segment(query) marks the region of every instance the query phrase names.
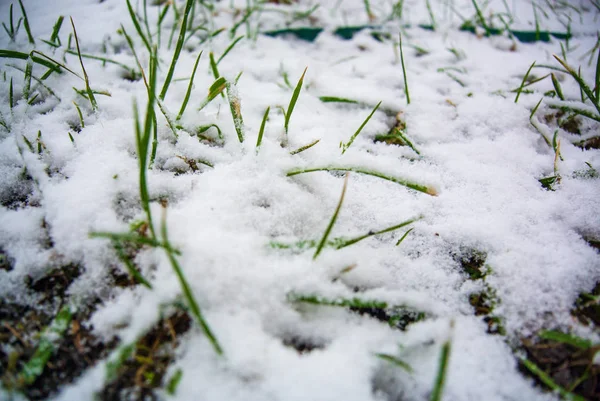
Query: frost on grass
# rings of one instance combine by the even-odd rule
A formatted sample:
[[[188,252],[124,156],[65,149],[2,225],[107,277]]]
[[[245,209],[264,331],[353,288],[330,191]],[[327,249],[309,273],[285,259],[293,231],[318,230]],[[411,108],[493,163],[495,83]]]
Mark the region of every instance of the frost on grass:
[[[524,355],[541,367],[563,391],[592,398],[595,369],[580,369],[576,346],[552,343],[561,358],[547,359],[543,330],[554,330],[598,345],[598,308],[600,205],[596,59],[598,10],[594,2],[464,1],[323,1],[235,2],[191,1],[158,2],[117,1],[88,4],[70,0],[50,2],[23,1],[36,50],[52,59],[33,53],[29,77],[26,55],[35,48],[23,25],[15,36],[0,35],[0,218],[0,377],[0,398],[18,394],[33,399],[118,399],[150,397],[184,400],[425,400],[441,390],[447,400],[557,400],[549,385],[523,363]],[[24,382],[22,373],[39,346],[42,334],[67,304],[77,308],[67,329],[54,339],[37,379]],[[186,5],[190,5],[189,28],[165,99],[147,110],[153,77],[155,96],[164,84]],[[222,55],[239,36],[244,35],[214,67],[203,57],[193,79],[190,104],[179,120],[165,121],[181,107],[199,51]],[[93,110],[74,45],[68,52],[69,26],[57,24],[61,15],[73,17],[85,69],[99,109]],[[147,187],[141,192],[136,121],[148,140]],[[450,340],[451,346],[444,386],[434,391],[439,355]],[[380,105],[342,156],[338,145],[350,139],[380,101]],[[310,26],[325,28],[313,42],[297,39]],[[158,52],[157,75],[152,75],[145,41]],[[210,86],[242,73],[240,78],[206,97]],[[10,31],[10,2],[0,4],[0,17]],[[399,25],[403,27],[404,81],[397,42]],[[582,69],[574,77],[552,54]],[[344,171],[350,170],[344,201],[339,202]],[[314,247],[329,229],[324,246],[314,260]],[[548,41],[524,42],[521,30]],[[225,355],[219,357],[208,333],[213,333]],[[18,1],[13,7],[14,26],[22,15]],[[335,30],[343,25],[370,25],[366,29]],[[547,33],[571,33],[568,43]],[[263,133],[259,152],[255,145],[259,130]],[[304,77],[294,90],[294,77]]]

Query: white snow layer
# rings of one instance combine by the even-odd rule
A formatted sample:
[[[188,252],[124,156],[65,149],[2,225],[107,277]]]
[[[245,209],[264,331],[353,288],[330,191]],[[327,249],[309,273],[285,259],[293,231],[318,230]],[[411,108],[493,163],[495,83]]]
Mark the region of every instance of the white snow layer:
[[[541,391],[519,373],[510,341],[545,328],[574,326],[569,311],[580,291],[589,291],[600,277],[600,256],[582,237],[600,235],[600,180],[576,177],[575,172],[600,167],[600,152],[573,147],[570,134],[559,129],[563,160],[557,163],[562,180],[552,192],[543,189],[537,179],[554,174],[554,152],[529,122],[530,111],[552,85],[549,78],[536,84],[515,103],[515,92],[531,63],[559,66],[551,55],[561,53],[559,41],[514,44],[507,36],[487,38],[458,30],[460,16],[473,17],[472,1],[430,1],[438,29],[434,32],[416,27],[431,21],[424,1],[405,1],[403,48],[411,101],[407,106],[397,47],[398,19],[385,24],[393,38],[379,43],[366,30],[345,41],[331,33],[336,26],[385,23],[394,2],[370,0],[375,21],[368,21],[362,0],[330,1],[303,0],[291,6],[268,5],[269,9],[306,10],[319,3],[310,23],[327,28],[313,43],[287,37],[254,36],[253,31],[284,28],[291,13],[263,12],[249,18],[250,38],[243,38],[219,64],[220,73],[230,80],[243,70],[237,87],[247,140],[240,145],[227,102],[218,97],[199,113],[197,109],[214,79],[208,63],[210,50],[219,57],[232,41],[228,31],[199,46],[195,37],[185,45],[164,104],[174,115],[180,108],[197,53],[204,50],[177,140],[157,107],[159,143],[155,166],[147,172],[156,230],[162,213],[158,198],[168,198],[167,219],[170,241],[182,253],[178,260],[210,325],[225,353],[219,358],[197,325],[184,338],[169,372],[184,371],[175,395],[163,397],[178,400],[426,400],[433,387],[441,345],[450,338],[452,347],[444,400],[551,400],[557,397]],[[71,74],[53,75],[45,82],[57,95],[31,107],[22,99],[23,73],[9,66],[19,60],[1,59],[0,110],[11,131],[0,127],[0,247],[16,262],[11,272],[0,270],[0,296],[27,302],[25,276],[40,276],[49,268],[77,262],[85,270],[67,293],[73,301],[101,297],[104,301],[91,319],[95,334],[108,339],[117,334],[124,344],[137,339],[159,319],[159,306],[182,298],[180,285],[163,250],[143,250],[135,261],[154,288],[111,289],[109,267],[119,263],[108,241],[88,237],[91,231],[127,232],[132,221],[145,218],[140,206],[132,100],[137,99],[143,118],[147,96],[143,81],[126,81],[121,67],[84,59],[92,88],[110,92],[110,96],[96,95],[100,109],[93,113],[88,101],[71,88],[83,89],[85,83]],[[139,58],[147,71],[149,56],[133,26],[124,0],[24,0],[34,37],[42,51],[62,61],[63,50],[43,45],[59,15],[73,16],[83,53],[102,54],[104,45],[110,57],[134,68],[136,63],[118,29],[121,23],[134,39]],[[291,242],[321,238],[340,197],[343,175],[316,172],[286,177],[291,169],[334,165],[360,167],[432,186],[439,195],[433,197],[375,177],[351,172],[345,200],[330,237],[353,237],[423,215],[414,225],[339,249],[326,248],[315,261],[312,250],[300,252],[269,248],[269,241]],[[358,297],[411,306],[430,316],[402,332],[374,319],[339,308],[295,305],[286,298],[291,293],[338,297]],[[508,336],[486,334],[487,325],[473,313],[468,296],[482,286],[469,280],[453,256],[470,249],[486,253],[490,273],[486,280],[501,301],[493,313],[502,318]],[[583,78],[592,83],[594,72],[583,55],[595,45],[599,13],[581,0],[581,15],[571,13],[570,63],[581,67]],[[60,391],[57,400],[88,400],[103,384],[103,362]],[[535,30],[534,9],[529,1],[490,1],[485,13],[512,11],[515,29]],[[420,157],[408,148],[372,142],[375,135],[389,132],[399,111]],[[236,8],[245,13],[246,1],[217,1],[210,30],[232,27]],[[192,135],[194,127],[216,123],[224,133],[224,147],[209,146]],[[163,83],[174,51],[166,46],[174,18],[169,14],[163,26],[158,82]],[[285,135],[282,108],[287,108],[295,83],[308,65],[303,87]],[[398,355],[413,367],[411,375],[375,357],[379,351]],[[339,143],[348,141],[379,100],[383,104],[343,156]],[[539,17],[543,30],[564,31],[566,24],[547,10]],[[23,31],[14,43],[3,34],[0,47],[27,52],[32,50]],[[296,337],[321,346],[303,355],[283,343]],[[569,76],[559,74],[566,98],[579,99],[579,89]],[[260,151],[254,149],[263,114],[268,105],[271,109]],[[334,96],[358,100],[362,105],[322,103],[318,96]],[[582,139],[598,132],[598,123],[582,122]],[[18,102],[11,112],[7,101],[10,76]],[[24,137],[37,149],[38,129],[45,147],[41,155],[28,149]],[[542,125],[551,110],[543,101],[536,115]],[[215,168],[200,164],[193,172],[183,159],[209,161]],[[66,54],[67,65],[81,74],[77,56]],[[159,7],[149,7],[150,29],[155,29]],[[296,156],[288,153],[317,139],[321,142]],[[79,120],[73,101],[81,107],[86,126],[76,133]],[[71,28],[65,19],[60,37],[64,46]],[[395,243],[409,227],[415,227],[399,247]],[[9,2],[1,2],[0,16],[7,17]],[[531,73],[540,78],[551,70],[534,68]],[[39,77],[46,71],[36,65],[33,74]],[[32,179],[23,180],[23,166]],[[247,35],[246,24],[236,34]]]

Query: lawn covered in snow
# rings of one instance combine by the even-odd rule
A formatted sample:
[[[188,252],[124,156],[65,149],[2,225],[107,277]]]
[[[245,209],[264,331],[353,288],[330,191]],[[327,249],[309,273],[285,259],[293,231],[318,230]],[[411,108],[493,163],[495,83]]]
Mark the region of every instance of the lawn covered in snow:
[[[89,400],[97,393],[104,399],[243,400],[416,400],[550,400],[599,394],[594,354],[588,355],[588,373],[579,384],[554,374],[552,381],[563,389],[550,393],[519,361],[533,358],[526,341],[538,342],[541,330],[557,330],[599,344],[598,329],[573,316],[580,294],[591,292],[600,278],[600,164],[599,47],[600,9],[597,0],[487,0],[413,0],[263,1],[23,0],[27,25],[18,2],[0,3],[0,18],[6,26],[0,37],[0,311],[3,322],[0,353],[1,399]],[[47,359],[35,352],[44,340],[48,345]],[[60,328],[59,310],[68,317]],[[32,374],[32,360],[43,364]],[[446,367],[439,362],[448,350]]]

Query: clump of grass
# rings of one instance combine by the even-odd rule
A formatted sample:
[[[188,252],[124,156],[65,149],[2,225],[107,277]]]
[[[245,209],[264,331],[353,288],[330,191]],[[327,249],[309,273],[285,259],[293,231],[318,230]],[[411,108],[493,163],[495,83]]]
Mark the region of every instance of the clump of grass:
[[[7,27],[3,21],[2,25],[10,39],[13,43],[15,40],[21,25],[23,18],[19,18],[17,22],[16,28],[15,28],[13,16],[13,4],[11,4],[9,8],[9,26]]]
[[[302,88],[304,78],[308,67],[306,67],[301,76],[295,88],[291,99],[285,114],[285,119],[284,126],[286,135],[289,130],[289,122],[291,118],[293,111],[298,99],[300,92]]]
[[[340,148],[342,148],[342,154],[344,154],[346,150],[350,147],[355,139],[360,133],[364,127],[368,122],[377,110],[381,104],[381,100],[374,108],[367,118],[366,118],[349,140],[347,143],[340,142]]]
[[[417,191],[425,193],[433,196],[437,196],[437,190],[433,187],[417,183],[404,179],[383,174],[379,172],[367,169],[356,167],[327,166],[325,167],[320,167],[288,171],[286,176],[292,176],[307,173],[321,171],[339,171],[354,172],[362,174],[374,176],[386,180],[391,181]]]

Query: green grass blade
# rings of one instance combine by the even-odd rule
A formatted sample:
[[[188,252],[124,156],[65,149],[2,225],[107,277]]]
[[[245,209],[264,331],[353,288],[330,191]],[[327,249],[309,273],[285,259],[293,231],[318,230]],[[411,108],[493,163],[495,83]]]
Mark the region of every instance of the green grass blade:
[[[85,128],[85,125],[83,115],[81,110],[78,104],[74,101],[73,102],[73,103],[76,109],[77,113],[79,117],[80,123],[81,128]]]
[[[19,377],[25,385],[32,385],[43,372],[48,361],[54,352],[58,347],[58,343],[68,328],[71,321],[73,312],[69,305],[65,305],[60,310],[48,328],[43,332],[38,345],[33,355],[23,367]]]
[[[49,41],[57,45],[60,45],[60,40],[58,36],[60,30],[65,17],[61,15],[57,20],[53,28],[53,30]]]
[[[134,353],[136,346],[135,342],[121,346],[116,350],[113,353],[109,358],[109,360],[106,364],[105,369],[105,381],[109,382],[116,378],[118,373],[119,368],[125,363],[130,356]]]
[[[129,72],[133,79],[137,76],[139,76],[134,69],[124,64],[106,57],[98,56],[82,53],[78,53],[73,50],[66,50],[66,53],[79,56],[82,58],[84,58],[101,61],[104,63],[108,63],[116,65],[124,69]]]
[[[426,7],[430,18],[431,24],[432,27],[434,31],[436,30],[436,26],[437,26],[436,22],[431,5],[429,0],[426,0]]]
[[[390,363],[404,370],[409,373],[412,373],[413,371],[412,367],[407,363],[394,356],[388,354],[378,353],[376,355],[378,358]]]
[[[171,378],[169,379],[167,383],[166,390],[167,394],[171,395],[172,396],[176,394],[176,391],[179,384],[181,380],[183,375],[183,371],[181,369],[177,369]]]
[[[345,240],[335,246],[336,249],[340,249],[354,244],[365,239],[373,236],[382,234],[393,231],[406,226],[412,223],[421,219],[423,217],[418,217],[411,219],[407,220],[401,223],[375,232],[370,231],[369,233],[347,240]]]
[[[450,355],[451,350],[451,346],[450,339],[443,344],[439,361],[438,367],[438,371],[432,393],[430,397],[430,401],[441,401],[442,399],[443,389],[446,379],[447,372],[448,368],[448,363]]]
[[[542,102],[544,98],[542,97],[540,100],[532,110],[530,114],[530,120],[531,120],[537,111]]]
[[[180,283],[184,295],[192,313],[200,325],[204,333],[211,343],[216,353],[222,356],[223,350],[218,341],[203,316],[199,306],[180,266],[174,254],[168,250],[170,246],[167,233],[166,216],[166,211],[164,208],[163,217],[161,221],[161,233],[164,243],[168,245],[167,254],[172,267],[176,274]]]
[[[597,104],[600,100],[600,48],[599,46],[598,53],[598,57],[596,66],[595,79],[595,90],[594,94],[596,98],[596,102]]]
[[[517,94],[515,99],[515,103],[517,103],[521,93],[523,89],[527,79],[532,69],[535,65],[536,62],[534,61],[528,69],[525,75],[524,76],[520,86],[517,90]]]
[[[217,65],[221,62],[230,51],[234,48],[236,44],[244,38],[244,36],[242,35],[234,40],[226,49],[222,55],[220,56],[216,62]]]
[[[321,239],[313,256],[314,261],[319,255],[327,242],[327,240],[340,212],[346,192],[349,174],[347,172],[344,182],[340,198],[335,210],[323,235]]]
[[[397,183],[397,184],[402,185],[417,191],[425,193],[432,196],[437,196],[437,192],[435,188],[409,181],[401,178],[389,176],[375,171],[357,167],[345,167],[330,166],[326,167],[321,167],[288,171],[287,176],[292,176],[305,173],[320,171],[341,171],[354,172],[372,176]]]
[[[30,25],[29,22],[25,9],[21,0],[19,0],[20,7],[23,15],[24,21],[24,25],[28,38],[30,44],[35,45],[35,41],[31,33]]]
[[[364,127],[368,122],[374,114],[381,104],[381,100],[374,108],[367,118],[365,119],[358,129],[352,136],[347,143],[340,143],[340,147],[342,148],[342,154],[344,154],[346,150],[350,147],[355,139],[360,133]]]
[[[142,246],[157,247],[166,248],[167,245],[155,239],[133,233],[124,233],[102,232],[89,232],[89,238],[103,238],[111,240],[113,242],[130,242],[137,245]],[[171,247],[171,252],[179,255],[180,251]]]
[[[552,56],[566,69],[569,74],[573,77],[580,87],[581,91],[585,93],[591,101],[595,108],[600,114],[600,104],[598,104],[598,100],[592,91],[589,87],[583,80],[580,75],[576,72],[564,61],[555,55]]]
[[[156,155],[158,143],[158,126],[156,117],[156,113],[153,109],[152,119],[153,123],[153,135],[152,148],[150,158],[150,162],[149,167],[151,168],[153,167]],[[177,137],[177,134],[174,135]]]
[[[290,152],[290,155],[293,155],[298,154],[304,151],[309,149],[314,146],[321,141],[318,139],[314,141],[295,150]]]
[[[201,57],[203,52],[201,51],[198,56],[195,62],[193,69],[192,74],[190,78],[187,90],[181,107],[176,119],[178,122],[185,111],[186,108],[190,97],[193,85],[193,82],[199,61]]]
[[[270,105],[265,111],[261,124],[258,135],[256,146],[257,153],[258,151],[262,142],[262,140],[266,124],[266,122],[268,118],[270,110]]]
[[[31,58],[27,60],[26,68],[24,78],[23,93],[23,97],[25,100],[29,100],[31,85],[32,69],[33,67]]]
[[[139,22],[138,17],[133,8],[131,4],[130,0],[126,0],[127,7],[131,18],[135,28],[137,32],[149,53],[153,52],[152,51],[148,38],[147,38],[142,30],[141,26]]]
[[[522,358],[521,361],[524,366],[544,384],[553,391],[557,392],[563,398],[567,400],[574,401],[586,401],[585,398],[569,392],[560,386],[545,372],[541,369],[534,363],[525,358]]]
[[[114,240],[113,246],[120,260],[124,263],[126,268],[129,273],[135,280],[137,282],[143,285],[149,289],[152,289],[152,286],[143,276],[136,268],[131,260],[125,252],[122,245],[118,242]]]
[[[172,79],[177,61],[178,61],[183,46],[187,24],[188,17],[194,0],[187,0],[184,12],[179,35],[176,45],[175,51],[173,55],[173,58],[159,97],[161,101],[164,100]]]
[[[559,82],[554,73],[551,73],[551,78],[553,86],[557,95],[559,99],[564,101],[565,100],[560,83]]]
[[[476,11],[478,18],[479,22],[486,32],[486,36],[490,34],[490,29],[485,21],[485,17],[484,17],[482,12],[477,3],[476,0],[472,0],[472,3]]]
[[[207,97],[203,101],[197,110],[200,111],[217,96],[225,90],[227,86],[227,82],[225,78],[220,77],[210,86]]]
[[[70,19],[75,39],[78,57],[80,62],[83,73],[86,89],[93,111],[97,110],[98,106],[92,90],[91,89],[89,83],[89,78],[84,66],[82,57],[81,56],[80,48],[79,44],[78,37],[72,17]]]
[[[577,348],[583,349],[583,350],[591,348],[593,344],[590,340],[584,339],[580,337],[552,330],[546,330],[539,333],[539,338],[543,339],[570,345]]]
[[[295,106],[302,88],[304,78],[308,67],[306,67],[298,82],[294,91],[286,112],[285,115],[285,121],[284,125],[286,135],[288,132],[289,122]]]
[[[213,139],[202,134],[211,128],[215,128],[217,132],[218,136],[218,137],[221,141],[223,138],[222,132],[220,128],[215,124],[208,124],[206,125],[200,126],[196,128],[196,134],[197,134],[199,138],[207,140],[214,142],[214,139]]]
[[[402,43],[402,35],[400,32],[399,37],[399,44],[401,63],[403,75],[407,104],[408,106],[410,103],[410,97],[406,71],[403,54]]]
[[[244,142],[244,124],[241,112],[241,102],[239,97],[237,88],[234,83],[227,83],[226,85],[227,97],[229,101],[230,108],[232,115],[235,128],[240,143]]]
[[[11,76],[9,87],[9,105],[11,110],[12,110],[14,106],[13,87],[13,80]]]
[[[396,246],[399,246],[404,240],[408,235],[410,232],[414,230],[414,228],[410,228],[410,229],[406,231],[403,235],[398,241],[396,244]]]
[[[324,103],[344,103],[355,104],[359,104],[359,102],[355,100],[345,98],[337,97],[325,96],[321,96],[320,98],[319,96],[319,100]]]

